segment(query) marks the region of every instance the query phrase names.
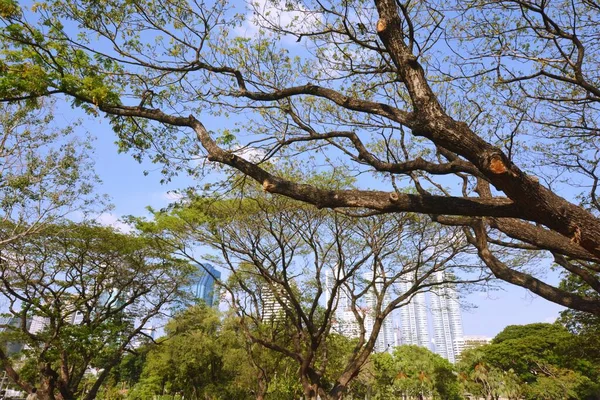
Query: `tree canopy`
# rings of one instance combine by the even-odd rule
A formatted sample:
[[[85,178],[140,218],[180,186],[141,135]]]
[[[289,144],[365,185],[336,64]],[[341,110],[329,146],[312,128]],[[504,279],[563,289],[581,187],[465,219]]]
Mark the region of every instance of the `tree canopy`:
[[[0,248],[13,241],[38,232],[67,216],[78,212],[83,214],[92,208],[91,204],[101,199],[93,191],[94,185],[97,181],[90,156],[91,142],[88,137],[77,137],[74,133],[74,126],[62,127],[54,125],[54,102],[48,99],[37,99],[28,104],[0,103]],[[101,211],[97,202],[95,211]]]
[[[439,226],[416,214],[402,213],[369,216],[357,219],[327,210],[318,210],[303,203],[283,197],[274,198],[249,184],[241,197],[232,192],[228,198],[193,198],[168,210],[154,213],[154,221],[138,220],[138,227],[150,237],[170,247],[177,254],[200,265],[204,257],[222,268],[228,278],[216,281],[226,292],[226,303],[239,319],[240,331],[252,346],[257,345],[273,351],[294,364],[306,398],[340,399],[358,375],[379,342],[383,341],[383,327],[394,311],[409,303],[414,296],[450,283],[467,285],[488,284],[489,274],[483,265],[469,262],[468,245],[458,228]],[[338,349],[340,332],[351,340],[348,351],[341,357]],[[198,252],[198,246],[209,246],[215,252],[210,257]],[[388,337],[383,349],[393,345]]]
[[[112,228],[83,223],[66,223],[46,227],[43,232],[10,242],[3,247],[0,260],[0,289],[7,304],[6,321],[2,326],[2,336],[6,339],[22,343],[21,353],[11,357],[4,349],[0,349],[1,366],[11,380],[28,392],[35,386],[39,387],[38,395],[44,399],[93,399],[111,371],[134,346],[135,341],[148,336],[146,330],[179,298],[181,290],[192,271],[188,263],[172,256],[169,251],[142,237],[117,232]],[[96,371],[94,378],[89,382],[90,371]]]
[[[594,354],[582,354],[578,348],[582,338],[569,332],[562,326],[558,324],[536,323],[522,326],[508,326],[494,338],[491,344],[467,350],[461,356],[461,360],[458,366],[466,390],[472,394],[495,398],[502,396],[512,399],[595,399],[600,392],[600,388],[596,383],[600,372]]]
[[[201,177],[220,165],[258,182],[267,192],[286,196],[317,206],[363,213],[418,212],[441,224],[461,226],[472,247],[497,277],[528,289],[542,297],[577,310],[600,314],[599,299],[551,285],[525,267],[515,267],[510,261],[516,251],[530,251],[552,257],[565,274],[578,277],[595,292],[599,291],[600,223],[597,196],[599,70],[598,23],[600,5],[594,0],[511,0],[458,2],[374,0],[285,2],[272,0],[247,4],[224,1],[211,2],[138,0],[123,2],[110,0],[42,1],[27,5],[11,0],[1,2],[0,99],[5,102],[28,101],[41,97],[62,96],[74,106],[109,119],[122,149],[160,163],[167,178],[182,171]],[[367,176],[357,188],[325,188],[304,179],[291,178],[268,166],[274,163],[303,166],[311,171],[336,170],[350,177]]]

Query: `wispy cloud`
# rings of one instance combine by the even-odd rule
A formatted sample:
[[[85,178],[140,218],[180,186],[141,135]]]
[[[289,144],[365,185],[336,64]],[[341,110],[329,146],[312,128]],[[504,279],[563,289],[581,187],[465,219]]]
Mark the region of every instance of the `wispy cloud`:
[[[182,194],[175,191],[167,191],[162,194],[162,198],[171,202],[178,201],[185,197]]]
[[[124,233],[129,233],[133,230],[132,226],[125,223],[119,219],[119,217],[111,213],[106,212],[101,214],[96,218],[96,222],[102,225],[112,227]]]
[[[256,37],[259,33],[261,27],[267,27],[271,26],[278,27],[292,31],[298,34],[307,33],[312,31],[317,27],[322,25],[322,17],[320,13],[308,9],[300,4],[288,2],[284,0],[275,1],[269,0],[255,0],[247,3],[247,10],[245,22],[235,30],[240,36],[251,37]],[[291,35],[287,35],[283,40],[295,43],[295,37]]]

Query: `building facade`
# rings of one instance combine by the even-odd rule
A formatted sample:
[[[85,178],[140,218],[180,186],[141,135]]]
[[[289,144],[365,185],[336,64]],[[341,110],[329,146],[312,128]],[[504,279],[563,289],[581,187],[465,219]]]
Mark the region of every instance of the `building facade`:
[[[334,308],[332,326],[332,331],[349,338],[357,338],[361,332],[352,306],[352,298],[344,287],[340,287],[337,291],[333,306]],[[332,295],[333,289],[335,282],[340,280],[342,272],[339,268],[330,269],[325,272],[325,301],[328,305]]]
[[[464,336],[463,337],[463,351],[469,349],[479,347],[487,344],[491,344],[492,338],[485,336],[470,335],[466,335]]]
[[[404,345],[416,345],[430,349],[430,340],[428,319],[427,310],[427,303],[425,293],[417,293],[411,298],[409,303],[400,308],[400,343]],[[414,285],[414,281],[407,281],[398,283],[401,293],[406,293]]]
[[[383,277],[375,277],[374,283],[368,291],[366,295],[365,302],[366,306],[364,319],[366,336],[366,340],[371,336],[375,322],[374,316],[377,314],[378,301],[378,297],[382,290],[384,285]],[[391,314],[384,319],[377,338],[374,348],[374,352],[392,352],[395,344],[394,337],[393,319]],[[382,310],[390,303],[389,296],[386,290],[380,309]],[[370,272],[363,276],[366,281],[372,280],[373,276]]]
[[[215,280],[221,278],[221,273],[210,264],[206,263],[204,264],[200,264],[193,284],[189,287],[189,291],[194,301],[202,300],[208,307],[218,307],[220,297],[218,288],[215,284]]]
[[[261,287],[260,299],[262,303],[260,312],[262,321],[267,321],[276,322],[284,320],[286,316],[285,306],[289,306],[289,300],[286,295],[284,290],[281,288],[273,287],[273,289],[266,284]],[[274,289],[278,291],[277,296],[274,292]]]
[[[440,284],[446,280],[446,275],[441,271],[436,273],[433,279],[438,285],[431,290],[431,309],[434,334],[435,352],[453,363],[456,362],[457,358],[462,351],[464,346],[462,320],[458,295],[455,285],[448,283]]]

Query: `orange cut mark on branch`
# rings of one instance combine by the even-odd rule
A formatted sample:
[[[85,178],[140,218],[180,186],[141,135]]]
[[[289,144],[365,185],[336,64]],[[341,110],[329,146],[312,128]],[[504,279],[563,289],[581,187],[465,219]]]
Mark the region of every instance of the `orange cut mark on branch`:
[[[573,236],[571,239],[571,242],[578,245],[581,243],[581,230],[579,226],[576,226],[574,231]]]
[[[497,156],[495,156],[491,159],[489,167],[491,171],[496,174],[501,174],[507,172],[508,170],[505,164],[501,158]]]
[[[271,192],[275,187],[276,186],[267,179],[266,178],[263,182],[263,190],[266,192]]]

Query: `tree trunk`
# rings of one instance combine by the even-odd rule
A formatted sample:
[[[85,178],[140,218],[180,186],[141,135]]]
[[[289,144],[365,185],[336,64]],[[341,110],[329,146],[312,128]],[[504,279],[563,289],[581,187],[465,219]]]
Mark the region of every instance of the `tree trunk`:
[[[318,384],[313,383],[309,377],[303,374],[301,378],[301,383],[303,388],[304,396],[305,400],[317,400],[319,396],[319,389]],[[324,400],[326,399],[321,399]]]
[[[257,387],[256,400],[264,400],[266,393],[268,389],[268,383],[265,375],[261,368],[259,371],[257,378]]]

